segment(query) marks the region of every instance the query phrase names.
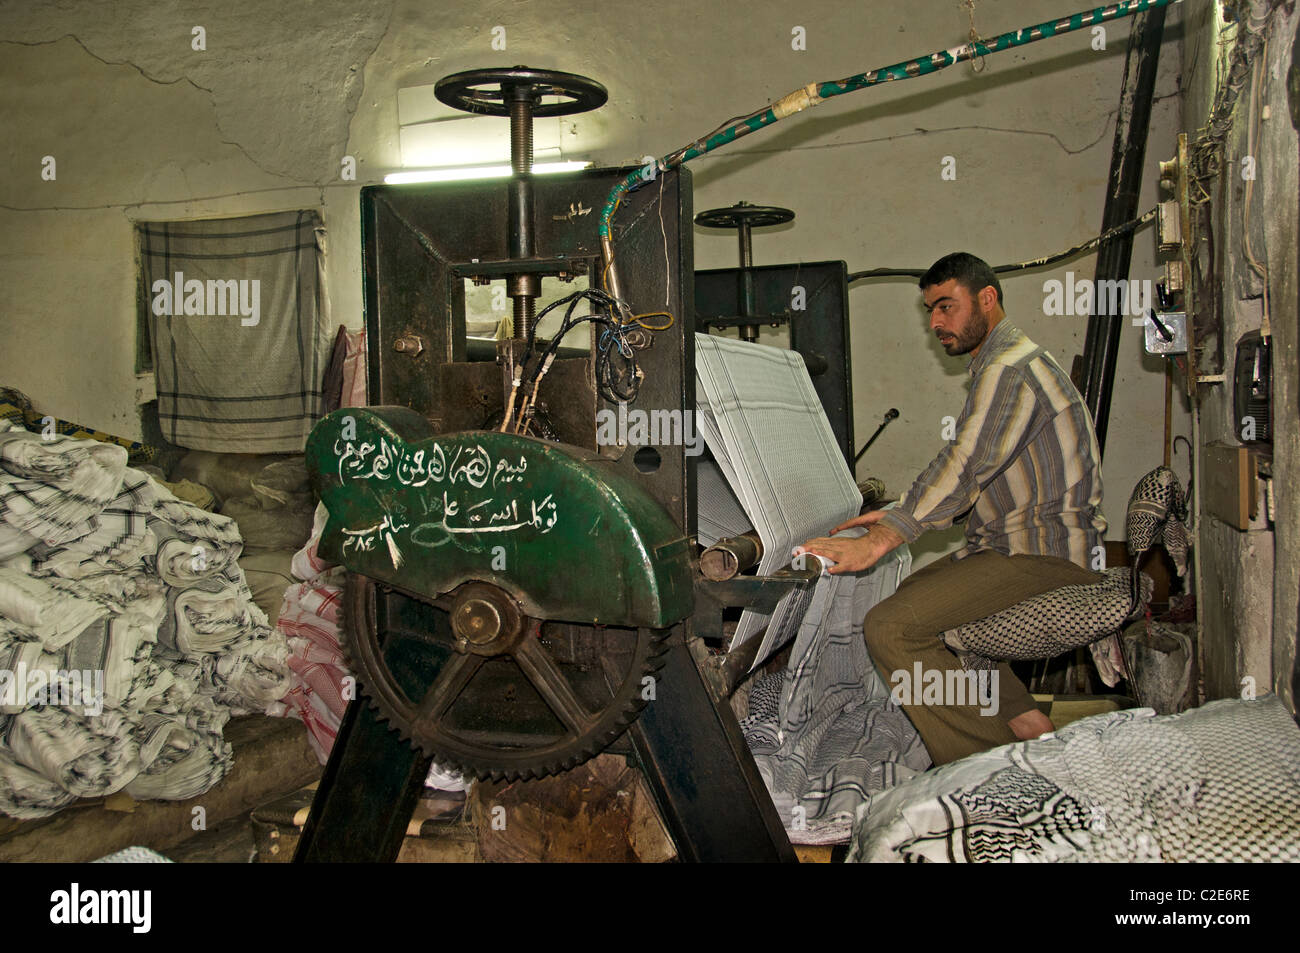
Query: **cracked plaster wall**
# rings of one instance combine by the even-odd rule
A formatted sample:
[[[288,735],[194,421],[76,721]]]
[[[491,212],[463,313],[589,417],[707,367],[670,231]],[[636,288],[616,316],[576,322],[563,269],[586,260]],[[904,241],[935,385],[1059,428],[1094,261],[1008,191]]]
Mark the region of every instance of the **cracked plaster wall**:
[[[565,123],[565,153],[608,166],[660,154],[796,86],[891,63],[968,39],[971,14],[956,0],[849,5],[823,0],[793,6],[771,0],[724,4],[513,2],[286,3],[273,8],[244,1],[197,12],[194,4],[0,4],[0,96],[7,174],[0,196],[0,318],[10,345],[0,355],[0,380],[21,388],[51,412],[130,435],[138,434],[132,371],[136,303],[132,220],[230,215],[301,206],[322,206],[330,236],[329,291],[336,319],[357,326],[361,319],[357,188],[399,166],[396,90],[467,68],[524,64],[589,74],[610,88],[609,105]],[[794,223],[754,233],[755,263],[845,259],[852,271],[879,266],[924,267],[949,250],[967,249],[997,264],[1056,252],[1097,234],[1129,24],[1107,25],[1105,51],[1092,50],[1088,30],[990,57],[978,74],[973,65],[836,99],[693,163],[697,211],[743,200],[795,209]],[[940,422],[964,401],[965,360],[946,357],[926,330],[917,291],[909,280],[865,281],[852,288],[856,428],[864,440],[891,406],[902,412],[864,459],[858,475],[877,474],[900,491],[941,447]],[[1137,328],[1123,337],[1105,468],[1112,538],[1121,537],[1123,505],[1136,478],[1158,462],[1164,386],[1159,364],[1143,357]],[[1095,255],[1004,281],[1008,316],[1066,365],[1082,350],[1087,319],[1043,314],[1044,280],[1092,276]],[[1156,202],[1155,162],[1172,154],[1180,120],[1178,40],[1182,13],[1169,13],[1140,207]],[[1078,3],[976,0],[973,24],[985,37],[1073,11]],[[696,261],[702,269],[736,264],[735,236],[696,230]],[[1133,277],[1155,278],[1152,232],[1147,228],[1134,242]],[[918,551],[919,564],[952,547],[960,533],[951,532]],[[358,159],[357,184],[338,183],[339,159],[346,153]],[[46,153],[59,157],[58,183],[41,183],[38,163]],[[190,27],[207,28],[207,52],[190,50]],[[489,46],[495,24],[507,27],[507,50]],[[792,27],[806,28],[807,51],[791,50]],[[956,181],[941,180],[941,161],[956,158]],[[1178,406],[1175,432],[1187,432],[1186,408]]]
[[[1198,533],[1202,564],[1201,622],[1204,688],[1209,699],[1240,695],[1243,677],[1253,678],[1257,691],[1275,691],[1295,709],[1289,683],[1296,650],[1297,600],[1300,595],[1300,488],[1290,476],[1300,464],[1300,432],[1296,383],[1300,330],[1296,320],[1297,282],[1298,177],[1297,134],[1291,122],[1285,83],[1300,20],[1300,12],[1276,15],[1262,72],[1261,103],[1269,105],[1270,118],[1258,120],[1254,155],[1257,174],[1251,206],[1252,253],[1267,265],[1272,312],[1274,385],[1276,532],[1262,516],[1246,531],[1237,530],[1207,511],[1200,514]],[[1224,174],[1210,184],[1215,264],[1228,375],[1239,337],[1261,327],[1263,283],[1246,262],[1243,237],[1246,191],[1240,163],[1251,151],[1248,138],[1251,87],[1248,82],[1239,100],[1225,148]],[[1209,4],[1189,19],[1184,48],[1187,129],[1192,136],[1206,119],[1213,98],[1217,59],[1226,62],[1232,34]],[[1233,395],[1223,384],[1202,386],[1200,440],[1235,445]]]

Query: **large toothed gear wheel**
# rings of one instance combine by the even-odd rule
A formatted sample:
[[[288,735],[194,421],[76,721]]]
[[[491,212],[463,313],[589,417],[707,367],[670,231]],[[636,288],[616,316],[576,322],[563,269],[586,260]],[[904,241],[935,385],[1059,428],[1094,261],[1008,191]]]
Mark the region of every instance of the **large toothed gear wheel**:
[[[540,777],[570,769],[604,750],[626,730],[654,694],[654,674],[662,664],[668,630],[574,625],[529,619],[506,591],[484,582],[470,582],[434,602],[402,594],[365,576],[349,572],[345,594],[346,653],[364,698],[401,736],[424,754],[476,776],[509,779]]]
[[[655,693],[654,678],[668,634],[693,614],[692,541],[640,482],[591,450],[495,431],[433,432],[430,422],[407,408],[349,408],[331,413],[314,428],[307,445],[309,470],[328,514],[317,549],[321,558],[345,566],[350,574],[345,607],[346,647],[364,699],[421,752],[482,777],[525,778],[563,771],[600,752],[624,731]]]

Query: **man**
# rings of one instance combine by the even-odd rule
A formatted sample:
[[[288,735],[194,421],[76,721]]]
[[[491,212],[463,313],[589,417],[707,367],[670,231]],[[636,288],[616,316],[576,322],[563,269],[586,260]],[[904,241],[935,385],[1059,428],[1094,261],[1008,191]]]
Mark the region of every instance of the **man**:
[[[880,676],[889,684],[895,671],[911,678],[918,660],[924,673],[961,669],[961,664],[939,639],[944,631],[1000,611],[1032,596],[1071,584],[1095,584],[1101,577],[1085,568],[1107,525],[1099,513],[1102,492],[1093,424],[1076,388],[1052,357],[1005,320],[1000,284],[988,263],[967,253],[955,253],[938,260],[919,281],[932,329],[949,355],[970,354],[971,389],[952,438],[893,509],[869,512],[833,528],[830,537],[809,540],[799,549],[833,560],[832,574],[865,570],[898,545],[965,519],[967,543],[949,560],[939,560],[906,578],[895,593],[874,607],[865,620],[865,639]],[[998,704],[923,704],[921,686],[912,686],[912,704],[903,705],[937,765],[1019,739],[1031,739],[1054,728],[1008,665],[1002,662],[997,671]],[[831,538],[854,525],[869,527],[864,536]]]

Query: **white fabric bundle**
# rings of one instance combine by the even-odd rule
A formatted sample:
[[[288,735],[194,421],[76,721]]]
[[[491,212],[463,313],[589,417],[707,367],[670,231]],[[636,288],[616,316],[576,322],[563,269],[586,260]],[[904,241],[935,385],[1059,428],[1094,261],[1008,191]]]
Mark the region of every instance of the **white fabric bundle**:
[[[78,797],[42,774],[18,762],[5,744],[0,744],[0,806],[6,814],[19,819],[30,819],[44,817],[74,802]]]
[[[49,674],[58,668],[53,657],[44,652],[41,643],[33,641],[0,640],[0,715],[18,714],[29,706],[29,690],[32,684],[30,679],[34,672],[44,673],[40,678],[47,685]]]
[[[32,547],[34,567],[38,572],[51,572],[66,578],[78,579],[90,575],[108,572],[128,571],[157,546],[149,531],[147,516],[154,497],[151,480],[144,472],[127,469],[122,477],[120,490],[92,520],[94,529],[87,534],[54,546],[42,543]]]
[[[156,561],[159,575],[168,585],[180,588],[190,586],[216,573],[223,572],[238,558],[239,550],[228,545],[210,549],[201,543],[177,538],[163,540],[157,549]]]
[[[159,646],[152,653],[143,670],[137,670],[137,677],[127,706],[140,711],[178,714],[189,710],[204,698],[199,693],[203,672],[200,656],[184,656]]]
[[[125,789],[133,797],[140,799],[184,799],[196,796],[207,790],[223,777],[231,762],[231,748],[221,737],[220,728],[225,718],[218,720],[215,730],[205,730],[192,728],[173,717],[151,712],[142,718],[136,732],[141,751],[142,761],[149,766],[132,779]]]
[[[7,567],[0,567],[0,632],[14,638],[22,638],[25,633],[49,649],[61,648],[84,631],[89,625],[107,614],[107,609],[91,601],[62,594],[44,581]]]
[[[8,421],[6,430],[0,431],[0,468],[10,477],[0,482],[0,554],[25,551],[13,548],[20,536],[55,545],[85,536],[96,529],[93,519],[120,490],[128,453],[122,446],[60,436],[45,440]]]
[[[123,448],[68,438],[51,441],[0,421],[0,812],[23,818],[46,816],[80,797],[101,796],[126,788],[139,797],[189,798],[207,789],[228,771],[231,752],[220,736],[230,715],[263,711],[288,688],[287,644],[254,603],[237,559],[243,545],[235,522],[179,500],[145,473],[126,468]],[[73,685],[89,686],[91,697],[66,690]]]
[[[171,586],[184,587],[207,578],[226,573],[235,562],[243,548],[238,526],[233,519],[206,511],[177,499],[166,489],[154,483],[155,493],[150,501],[149,528],[159,542],[148,558],[164,581]]]
[[[168,615],[158,633],[162,643],[184,654],[219,652],[256,628],[259,622],[253,611],[261,616],[260,624],[266,626],[265,616],[233,580],[221,576],[205,581],[204,589],[197,586],[177,591],[168,604]]]
[[[102,797],[119,791],[140,769],[138,745],[132,736],[129,723],[123,713],[107,710],[97,718],[85,718],[57,708],[42,707],[29,709],[11,717],[5,737],[6,745],[17,762],[56,782],[66,791],[78,797]]]
[[[283,640],[272,647],[266,646],[264,638],[250,637],[228,645],[220,654],[204,655],[202,684],[214,700],[224,705],[235,715],[268,711],[288,692],[291,682],[290,673],[284,662],[289,654],[289,646]]]

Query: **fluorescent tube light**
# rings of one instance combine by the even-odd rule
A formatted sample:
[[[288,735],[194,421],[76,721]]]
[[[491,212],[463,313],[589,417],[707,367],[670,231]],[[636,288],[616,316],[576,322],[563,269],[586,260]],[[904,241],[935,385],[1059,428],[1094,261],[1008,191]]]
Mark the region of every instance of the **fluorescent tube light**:
[[[384,180],[385,184],[396,184],[500,178],[509,177],[512,173],[511,166],[508,164],[403,171],[386,174]],[[537,163],[532,168],[533,174],[548,174],[580,170],[592,166],[591,160],[568,160],[564,161]]]

